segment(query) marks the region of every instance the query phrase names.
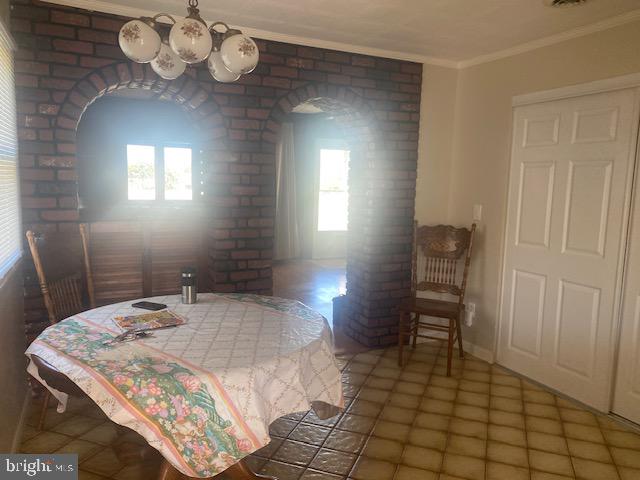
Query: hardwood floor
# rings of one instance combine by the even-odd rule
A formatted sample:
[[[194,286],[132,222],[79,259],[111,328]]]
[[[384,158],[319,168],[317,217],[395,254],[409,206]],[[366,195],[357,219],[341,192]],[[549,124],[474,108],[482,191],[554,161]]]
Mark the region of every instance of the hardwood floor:
[[[334,332],[336,353],[353,353],[364,351],[364,347],[343,334],[339,329],[334,328],[333,321],[333,298],[346,292],[346,263],[344,259],[333,259],[329,260],[296,260],[276,263],[273,268],[274,282],[274,296],[297,300],[319,312],[327,319]]]

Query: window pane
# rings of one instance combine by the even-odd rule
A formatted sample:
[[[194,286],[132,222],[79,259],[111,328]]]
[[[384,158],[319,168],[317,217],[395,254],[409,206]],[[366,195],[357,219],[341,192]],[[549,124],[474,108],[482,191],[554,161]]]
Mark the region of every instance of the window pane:
[[[156,200],[155,183],[155,149],[153,146],[139,145],[127,145],[128,190],[128,200]]]
[[[164,147],[164,154],[165,186],[165,200],[192,200],[192,152],[191,148]]]
[[[334,149],[320,149],[320,177],[318,211],[318,231],[347,231],[348,202],[348,173],[349,151]]]
[[[333,192],[321,191],[319,195],[318,224],[318,231],[347,231],[348,196],[348,192]]]
[[[349,150],[325,149],[320,149],[320,191],[347,191]]]

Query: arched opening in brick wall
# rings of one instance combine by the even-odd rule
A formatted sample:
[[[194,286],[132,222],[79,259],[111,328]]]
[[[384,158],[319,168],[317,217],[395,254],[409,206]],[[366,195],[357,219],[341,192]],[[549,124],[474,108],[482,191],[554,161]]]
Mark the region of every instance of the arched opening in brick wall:
[[[346,268],[347,288],[345,309],[341,323],[345,333],[363,344],[371,346],[389,344],[397,341],[397,315],[395,309],[398,302],[410,293],[410,269],[413,205],[403,200],[405,188],[415,188],[409,169],[398,171],[398,166],[393,164],[399,153],[387,145],[387,139],[373,109],[366,100],[347,87],[323,84],[307,84],[282,97],[273,108],[263,131],[264,148],[275,158],[275,150],[281,126],[298,105],[310,103],[327,113],[342,127],[350,151],[348,227]]]
[[[128,218],[88,218],[78,207],[78,161],[78,128],[86,111],[99,99],[124,90],[146,92],[144,98],[178,105],[185,112],[197,134],[203,173],[201,177],[204,183],[215,184],[211,179],[215,173],[217,164],[234,161],[226,146],[226,131],[219,107],[207,86],[186,75],[174,81],[166,81],[157,76],[148,66],[127,62],[100,68],[78,81],[68,94],[57,115],[54,132],[55,154],[48,157],[50,167],[59,167],[56,189],[63,189],[69,201],[62,207],[42,213],[46,222],[31,222],[25,218],[25,228],[38,232],[75,230],[79,222],[90,222],[95,255],[94,280],[98,304],[106,304],[116,301],[178,292],[179,277],[176,273],[183,265],[196,265],[201,272],[199,282],[202,290],[210,291],[215,280],[210,260],[213,256],[211,239],[217,212],[215,194],[209,189],[203,189],[207,194],[197,208],[199,214],[186,216],[184,211],[165,212],[159,219],[157,209],[148,213],[138,210]],[[28,301],[25,314],[27,323],[36,318],[46,319],[34,271],[30,265],[25,268],[25,286]],[[112,258],[129,258],[130,264],[122,264],[120,273],[109,267]],[[43,322],[27,325],[28,335],[36,333],[47,325]]]

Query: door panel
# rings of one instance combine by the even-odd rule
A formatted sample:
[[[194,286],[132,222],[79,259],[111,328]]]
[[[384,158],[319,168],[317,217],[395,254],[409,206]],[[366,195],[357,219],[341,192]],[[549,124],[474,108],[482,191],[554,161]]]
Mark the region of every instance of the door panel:
[[[627,263],[625,269],[625,282],[621,320],[619,352],[613,408],[613,412],[640,425],[640,177],[640,172],[637,172],[634,193],[634,206],[632,212],[632,223],[629,238]]]
[[[638,124],[638,89],[628,89],[519,107],[514,110],[514,134],[511,165],[504,274],[498,359],[505,366],[602,410],[609,410],[615,322],[622,250],[627,223],[626,213]]]

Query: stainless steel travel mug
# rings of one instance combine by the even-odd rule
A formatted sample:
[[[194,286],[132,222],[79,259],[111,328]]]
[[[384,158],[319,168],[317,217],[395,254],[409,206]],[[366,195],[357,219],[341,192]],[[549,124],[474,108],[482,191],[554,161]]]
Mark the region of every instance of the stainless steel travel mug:
[[[182,268],[181,279],[182,290],[181,301],[184,304],[195,304],[197,301],[197,281],[196,270],[191,267]]]

